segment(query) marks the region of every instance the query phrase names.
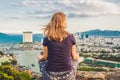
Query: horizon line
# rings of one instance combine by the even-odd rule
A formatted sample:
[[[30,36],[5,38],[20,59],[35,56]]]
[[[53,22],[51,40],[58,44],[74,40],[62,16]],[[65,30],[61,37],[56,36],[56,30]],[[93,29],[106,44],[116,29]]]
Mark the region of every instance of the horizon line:
[[[120,31],[120,30],[112,30],[108,29],[110,30],[106,29],[105,30],[99,29],[89,29],[91,30],[79,31],[73,32],[71,33],[83,32],[94,30],[107,31],[107,30],[110,31]],[[18,32],[4,32],[0,31],[0,33],[11,34],[23,34],[23,33],[28,31]],[[32,32],[34,34],[42,34],[44,33],[40,32],[29,31],[30,32]]]

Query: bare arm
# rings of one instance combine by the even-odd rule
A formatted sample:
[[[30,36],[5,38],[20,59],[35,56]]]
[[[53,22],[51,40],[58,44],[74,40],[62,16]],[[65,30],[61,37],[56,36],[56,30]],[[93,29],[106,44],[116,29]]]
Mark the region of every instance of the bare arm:
[[[48,54],[48,50],[47,46],[42,47],[44,48],[43,53],[43,55],[38,54],[40,55],[38,55],[38,60],[43,61],[43,60],[47,60]]]
[[[71,52],[72,59],[77,61],[79,56],[76,52],[76,45],[72,45],[72,54]]]

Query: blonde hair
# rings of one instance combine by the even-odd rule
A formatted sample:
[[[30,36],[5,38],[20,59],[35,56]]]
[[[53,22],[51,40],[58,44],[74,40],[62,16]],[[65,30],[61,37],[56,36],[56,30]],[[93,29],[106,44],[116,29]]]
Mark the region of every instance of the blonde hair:
[[[52,17],[51,20],[48,24],[44,29],[44,34],[49,40],[53,40],[60,41],[60,42],[67,37],[69,33],[66,31],[65,30],[66,25],[65,27],[63,24],[66,19],[66,18],[65,14],[64,14],[60,12],[57,12],[59,13],[55,13]]]

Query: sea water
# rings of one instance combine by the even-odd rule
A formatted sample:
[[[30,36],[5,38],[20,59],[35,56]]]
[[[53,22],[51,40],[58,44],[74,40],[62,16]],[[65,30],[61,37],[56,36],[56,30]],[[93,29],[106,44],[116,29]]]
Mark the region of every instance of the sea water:
[[[28,67],[34,72],[39,72],[39,69],[37,56],[40,52],[40,50],[28,50],[24,51],[15,51],[12,53],[16,54],[18,63],[21,67],[22,66]],[[33,65],[34,65],[34,66],[33,67]]]

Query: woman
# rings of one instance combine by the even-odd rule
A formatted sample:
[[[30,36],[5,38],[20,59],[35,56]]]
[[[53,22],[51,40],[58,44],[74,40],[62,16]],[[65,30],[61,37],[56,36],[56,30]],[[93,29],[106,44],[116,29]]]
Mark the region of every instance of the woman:
[[[51,20],[48,24],[44,29],[44,33],[45,37],[43,41],[44,51],[43,50],[43,55],[38,55],[40,69],[42,73],[43,80],[75,80],[76,75],[76,71],[77,65],[78,55],[76,53],[76,44],[74,36],[65,30],[66,28],[66,18],[65,14],[64,14],[60,12],[56,13],[55,13],[51,19]]]

